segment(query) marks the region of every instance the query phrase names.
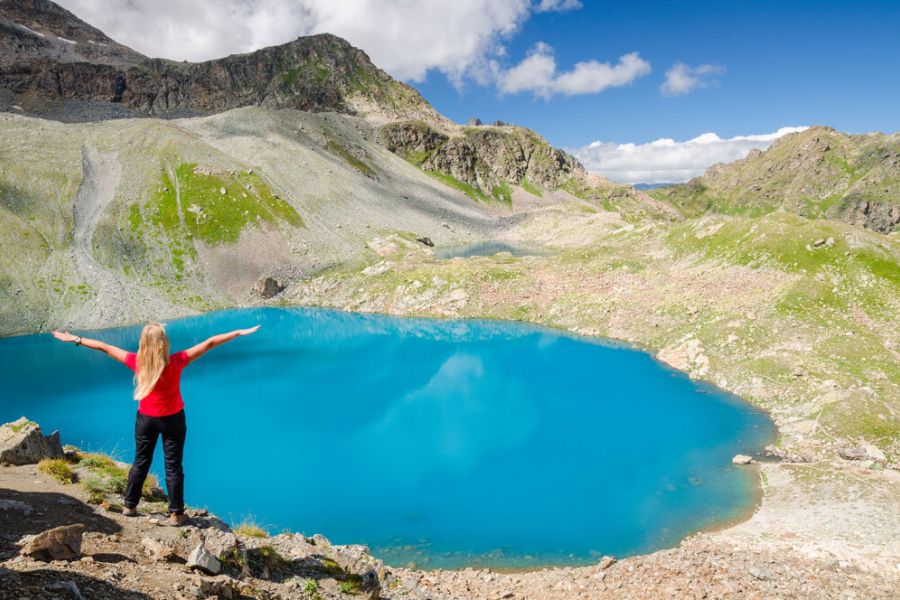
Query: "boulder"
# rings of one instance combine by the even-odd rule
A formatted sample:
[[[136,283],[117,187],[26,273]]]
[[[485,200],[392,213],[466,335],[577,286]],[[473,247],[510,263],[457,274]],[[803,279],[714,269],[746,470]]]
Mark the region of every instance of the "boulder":
[[[74,524],[54,528],[33,536],[25,536],[20,543],[22,547],[20,551],[21,555],[48,562],[54,560],[72,560],[80,557],[82,537],[85,527],[81,524]]]
[[[254,287],[254,291],[264,299],[268,299],[273,297],[280,293],[285,289],[285,285],[278,280],[272,277],[266,277],[259,280]]]
[[[599,562],[597,566],[599,570],[606,570],[616,562],[616,558],[609,556],[603,556]]]
[[[48,436],[42,435],[39,425],[22,417],[16,421],[0,426],[0,463],[4,462],[14,465],[34,464],[46,458],[64,458],[64,452],[60,441],[59,432],[55,432]]]
[[[149,537],[143,537],[141,540],[141,545],[144,551],[150,559],[156,562],[164,562],[176,556],[176,554],[172,544],[165,541]]]
[[[841,448],[838,452],[840,457],[846,460],[865,460],[868,456],[865,448],[861,446],[857,446],[855,447],[849,447]]]
[[[220,561],[207,550],[202,542],[194,548],[188,557],[187,564],[188,568],[197,569],[207,574],[215,575],[219,573],[222,567]]]
[[[744,465],[752,463],[752,457],[747,455],[741,454],[737,454],[732,458],[732,463],[736,465]]]
[[[215,597],[224,600],[228,600],[241,597],[240,584],[237,580],[227,575],[220,575],[213,578],[200,580],[200,590],[203,598]]]
[[[213,556],[218,557],[229,555],[235,550],[241,550],[241,544],[237,537],[233,532],[220,530],[216,528],[209,528],[204,531],[203,538],[203,545]]]
[[[428,237],[420,237],[415,239],[417,240],[417,241],[429,247],[434,247],[435,245],[433,241]]]
[[[360,587],[363,594],[370,600],[379,600],[381,593],[381,584],[377,572],[373,569],[370,568],[362,572]]]
[[[886,456],[882,450],[875,446],[871,444],[867,443],[862,443],[861,446],[865,453],[867,458],[872,460],[883,465],[887,462]]]

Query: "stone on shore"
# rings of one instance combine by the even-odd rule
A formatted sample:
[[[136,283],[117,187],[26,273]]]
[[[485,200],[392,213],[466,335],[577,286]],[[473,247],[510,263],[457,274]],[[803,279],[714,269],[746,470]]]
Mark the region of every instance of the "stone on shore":
[[[732,458],[732,463],[736,465],[744,465],[752,463],[752,457],[747,455],[741,454],[737,454]]]
[[[187,560],[187,566],[193,569],[197,569],[208,574],[215,575],[219,573],[221,569],[221,562],[207,550],[201,541],[190,554]]]
[[[33,536],[25,536],[20,542],[22,546],[20,554],[38,560],[48,562],[54,560],[71,560],[81,557],[81,543],[85,527],[81,524],[74,524],[54,528]]]
[[[210,527],[203,532],[203,545],[213,556],[218,557],[231,554],[235,551],[241,551],[241,544],[237,537],[232,531],[219,529],[215,527]]]
[[[608,568],[613,565],[617,560],[613,557],[609,556],[603,556],[599,562],[597,566],[598,566],[599,570],[604,570]]]
[[[0,426],[0,463],[8,463],[14,465],[21,465],[37,463],[46,458],[64,458],[64,452],[60,440],[59,431],[47,436],[42,435],[39,425],[29,420],[23,416],[17,420]]]

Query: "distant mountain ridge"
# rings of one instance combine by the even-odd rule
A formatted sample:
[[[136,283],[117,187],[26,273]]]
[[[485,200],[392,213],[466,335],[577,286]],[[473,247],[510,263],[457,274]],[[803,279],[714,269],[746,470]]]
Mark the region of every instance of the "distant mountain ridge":
[[[716,164],[703,175],[684,184],[648,192],[658,199],[671,202],[687,216],[695,216],[708,211],[730,214],[757,215],[783,209],[808,218],[836,219],[885,233],[897,230],[900,225],[900,134],[889,135],[878,133],[859,135],[844,134],[828,127],[819,126],[779,138],[766,151],[754,150],[745,158],[728,164]]]
[[[152,59],[118,43],[49,0],[0,0],[0,109],[14,104],[38,115],[70,121],[126,116],[206,114],[246,106],[337,112],[390,119],[413,116],[435,122],[443,119],[412,87],[395,80],[372,63],[367,55],[341,38],[328,34],[301,37],[285,44],[199,63]]]

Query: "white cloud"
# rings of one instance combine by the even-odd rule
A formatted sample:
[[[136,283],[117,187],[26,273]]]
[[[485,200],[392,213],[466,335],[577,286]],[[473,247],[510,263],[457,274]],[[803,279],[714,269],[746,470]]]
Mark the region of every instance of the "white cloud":
[[[584,165],[589,171],[602,175],[614,181],[624,183],[678,183],[703,174],[708,167],[720,162],[730,162],[744,157],[754,148],[765,149],[776,139],[786,134],[802,131],[807,127],[783,127],[773,133],[741,136],[723,139],[714,133],[706,133],[687,141],[677,142],[667,137],[643,144],[625,143],[621,144],[596,141],[584,147],[570,150]]]
[[[302,35],[327,32],[341,36],[367,52],[376,64],[400,79],[419,81],[432,69],[440,70],[453,80],[459,80],[469,68],[498,52],[504,39],[513,34],[537,7],[528,0],[470,0],[459,2],[440,0],[249,0],[59,0],[60,4],[120,42],[150,56],[192,61],[213,59],[234,53],[248,52],[266,46],[284,43]]]
[[[152,57],[200,61],[284,43],[303,35],[326,32],[340,36],[369,53],[374,63],[401,80],[422,81],[430,70],[440,71],[459,88],[467,80],[483,86],[496,85],[504,92],[530,91],[543,97],[601,92],[611,86],[624,85],[649,72],[649,65],[635,53],[624,55],[616,66],[591,60],[577,63],[571,71],[557,74],[552,48],[539,43],[527,58],[510,70],[504,70],[505,43],[533,13],[573,11],[583,6],[580,0],[224,0],[59,0],[60,4],[122,43]]]
[[[534,47],[527,57],[514,67],[499,74],[498,87],[502,93],[511,94],[527,91],[546,99],[556,94],[570,95],[599,93],[610,87],[624,86],[649,73],[650,65],[635,52],[621,56],[617,64],[601,63],[594,60],[576,63],[570,72],[557,73],[556,62],[552,47],[540,41]]]
[[[562,12],[579,9],[583,6],[581,0],[540,0],[535,8],[536,12]]]
[[[663,94],[673,96],[686,94],[696,89],[718,86],[718,82],[712,77],[725,72],[724,67],[710,64],[702,64],[694,67],[678,62],[671,67],[666,73],[666,79],[660,88]]]

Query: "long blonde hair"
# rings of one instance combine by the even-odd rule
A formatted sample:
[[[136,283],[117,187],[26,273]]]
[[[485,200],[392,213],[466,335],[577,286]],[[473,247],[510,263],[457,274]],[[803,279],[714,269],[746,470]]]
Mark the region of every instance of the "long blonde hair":
[[[164,328],[160,323],[150,322],[143,329],[141,333],[134,380],[135,384],[134,399],[140,400],[147,396],[153,389],[169,361],[170,342]]]

